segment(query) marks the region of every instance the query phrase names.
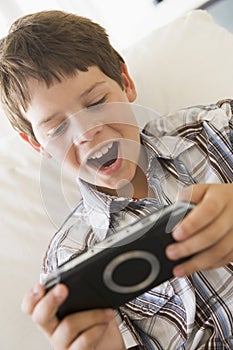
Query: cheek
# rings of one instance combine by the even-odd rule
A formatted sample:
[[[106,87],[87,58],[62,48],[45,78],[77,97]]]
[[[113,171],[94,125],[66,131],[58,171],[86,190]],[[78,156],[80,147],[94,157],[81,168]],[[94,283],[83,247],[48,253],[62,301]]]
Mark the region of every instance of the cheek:
[[[63,144],[63,147],[48,147],[50,153],[55,160],[56,160],[60,167],[62,171],[64,170],[70,172],[71,172],[76,175],[79,170],[80,164],[79,158],[77,153],[75,151],[75,147],[73,146],[65,148]]]
[[[75,151],[74,149],[72,137],[70,137],[69,133],[54,138],[51,138],[47,140],[42,138],[41,143],[44,147],[47,153],[48,153],[60,163],[62,163],[68,160],[69,159],[75,160]]]
[[[122,141],[123,145],[122,146],[122,157],[126,160],[130,162],[133,168],[138,166],[139,165],[140,151],[141,150],[140,135],[138,129],[134,128],[129,128],[125,134]]]
[[[140,132],[138,127],[137,126],[125,125],[122,130],[123,139],[128,145],[131,149],[135,147],[135,151],[139,147],[141,143],[140,140]]]
[[[137,121],[131,106],[128,102],[111,102],[113,103],[108,103],[104,105],[100,108],[96,110],[96,116],[98,115],[98,111],[100,111],[99,116],[102,121],[109,125],[120,125],[120,127],[136,127],[137,125]]]
[[[76,168],[81,166],[81,161],[79,155],[78,149],[73,145],[65,152],[63,160],[64,159],[65,164],[69,164]]]
[[[140,145],[140,144],[134,141],[128,140],[124,140],[121,149],[122,154],[121,155],[122,159],[132,164],[130,166],[134,168],[135,167],[138,165],[139,165]]]

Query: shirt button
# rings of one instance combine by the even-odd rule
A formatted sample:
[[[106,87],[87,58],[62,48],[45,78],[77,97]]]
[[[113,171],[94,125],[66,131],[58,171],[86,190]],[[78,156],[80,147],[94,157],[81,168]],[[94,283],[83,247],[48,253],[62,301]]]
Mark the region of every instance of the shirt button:
[[[209,299],[209,302],[214,305],[214,303],[215,305],[218,301],[217,297],[213,295],[213,297],[212,295]]]

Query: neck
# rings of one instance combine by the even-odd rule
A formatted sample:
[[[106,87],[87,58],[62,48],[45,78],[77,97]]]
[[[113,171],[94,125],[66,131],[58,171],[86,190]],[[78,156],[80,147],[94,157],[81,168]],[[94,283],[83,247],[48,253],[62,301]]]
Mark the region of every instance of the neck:
[[[120,188],[116,190],[108,188],[104,188],[102,187],[98,189],[102,191],[103,192],[114,196],[121,197],[132,198],[137,199],[144,198],[148,197],[148,187],[147,180],[146,176],[141,168],[137,167],[135,175],[131,182],[125,181],[127,180],[122,180],[122,184]]]

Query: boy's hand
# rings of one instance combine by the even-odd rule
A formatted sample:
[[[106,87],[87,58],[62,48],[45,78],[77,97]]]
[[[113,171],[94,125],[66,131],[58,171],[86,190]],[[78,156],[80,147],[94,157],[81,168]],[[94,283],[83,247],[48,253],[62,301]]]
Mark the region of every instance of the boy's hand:
[[[178,200],[186,200],[198,204],[183,220],[175,229],[172,236],[179,242],[168,246],[166,252],[168,257],[173,260],[195,254],[191,259],[175,267],[173,272],[174,276],[181,277],[192,274],[197,271],[211,269],[223,266],[233,261],[233,184],[201,184],[188,187],[181,192]]]
[[[66,317],[62,320],[59,320],[56,315],[59,305],[65,300],[68,294],[68,288],[64,285],[58,285],[51,290],[45,295],[45,289],[43,285],[38,285],[29,293],[25,297],[22,303],[22,311],[31,316],[33,320],[43,331],[47,336],[54,350],[89,350],[93,349],[98,350],[123,350],[125,349],[122,337],[114,318],[114,311],[110,309],[100,310],[94,310],[76,313],[73,314]]]

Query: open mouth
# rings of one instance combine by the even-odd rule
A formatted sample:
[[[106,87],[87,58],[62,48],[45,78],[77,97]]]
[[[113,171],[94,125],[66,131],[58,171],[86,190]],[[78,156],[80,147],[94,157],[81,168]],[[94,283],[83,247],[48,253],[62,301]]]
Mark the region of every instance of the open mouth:
[[[110,142],[97,151],[87,160],[87,164],[93,167],[100,169],[105,169],[109,167],[115,163],[118,158],[118,142]]]

